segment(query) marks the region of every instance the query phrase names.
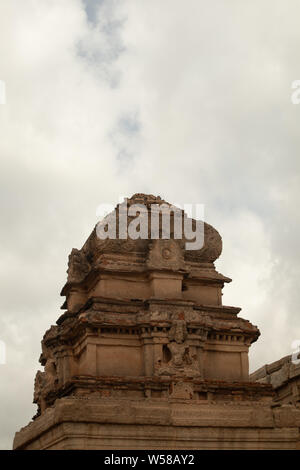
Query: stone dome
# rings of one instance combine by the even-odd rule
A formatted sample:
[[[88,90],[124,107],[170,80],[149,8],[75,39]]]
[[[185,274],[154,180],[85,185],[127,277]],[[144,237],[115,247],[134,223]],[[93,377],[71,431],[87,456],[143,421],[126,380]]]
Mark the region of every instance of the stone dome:
[[[137,193],[127,200],[127,208],[128,212],[132,205],[142,205],[147,208],[148,222],[148,239],[139,238],[134,240],[128,237],[124,239],[119,238],[118,228],[120,204],[118,204],[112,213],[107,216],[108,217],[115,215],[117,220],[116,227],[116,239],[109,238],[101,239],[97,236],[97,224],[82,249],[88,259],[92,262],[102,253],[138,253],[146,256],[149,250],[149,246],[152,242],[151,235],[151,220],[150,213],[152,206],[161,211],[174,207],[173,205],[164,200],[160,196],[156,196],[149,194]],[[174,234],[173,226],[171,222],[170,239],[174,239],[184,251],[184,260],[201,263],[212,263],[221,255],[222,249],[222,238],[216,229],[204,221],[204,244],[200,250],[189,250],[185,249],[185,244],[190,241],[183,235],[181,239],[175,239]],[[136,216],[127,215],[127,223],[129,224]],[[194,231],[196,227],[196,222],[193,218],[191,222]],[[176,207],[178,214],[184,215],[184,211]],[[174,218],[174,213],[170,210],[170,219]],[[159,238],[161,238],[161,229]],[[126,199],[122,206],[126,203]],[[187,220],[191,220],[186,216]]]

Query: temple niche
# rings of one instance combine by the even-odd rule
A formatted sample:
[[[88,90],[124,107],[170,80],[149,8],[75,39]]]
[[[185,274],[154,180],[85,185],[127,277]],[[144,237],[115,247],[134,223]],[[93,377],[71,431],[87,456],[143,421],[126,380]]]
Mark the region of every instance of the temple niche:
[[[222,288],[232,280],[216,271],[214,262],[222,253],[222,239],[216,229],[204,222],[204,244],[198,250],[187,250],[185,237],[176,238],[172,229],[169,238],[151,238],[151,224],[150,209],[153,205],[163,213],[170,204],[152,195],[136,194],[127,200],[127,210],[136,203],[148,208],[144,214],[148,221],[149,237],[133,239],[120,237],[100,239],[95,228],[81,249],[73,249],[69,257],[67,281],[61,293],[65,298],[62,308],[64,312],[43,336],[40,361],[45,370],[37,372],[34,390],[34,401],[37,405],[37,412],[30,424],[15,434],[14,449],[276,449],[280,448],[295,449],[299,446],[300,411],[296,403],[279,403],[272,382],[249,377],[248,350],[260,335],[258,328],[239,316],[241,308],[222,305]],[[113,212],[118,222],[121,213],[119,204]],[[171,227],[176,216],[171,212]],[[127,224],[134,219],[127,215]]]

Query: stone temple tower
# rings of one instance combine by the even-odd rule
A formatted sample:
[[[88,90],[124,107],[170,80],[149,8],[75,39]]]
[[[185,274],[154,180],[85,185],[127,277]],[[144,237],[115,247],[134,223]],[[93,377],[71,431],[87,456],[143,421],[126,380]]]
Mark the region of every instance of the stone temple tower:
[[[279,449],[296,449],[299,445],[300,411],[296,405],[275,403],[273,385],[249,381],[248,349],[260,334],[258,328],[239,316],[240,308],[222,305],[222,288],[232,280],[215,271],[214,261],[221,255],[222,243],[220,235],[213,227],[204,223],[204,245],[198,250],[187,250],[185,237],[175,238],[171,228],[171,238],[113,238],[100,239],[95,228],[81,249],[73,249],[69,257],[68,279],[61,293],[66,299],[62,307],[65,311],[43,336],[40,361],[45,371],[38,371],[35,380],[34,398],[38,411],[32,422],[15,434],[14,449]],[[150,208],[155,206],[158,212],[165,212],[170,205],[158,197],[136,193],[127,203],[128,210],[134,203],[145,206],[150,236]],[[120,215],[120,205],[113,211],[118,223]],[[127,215],[126,224],[135,218]],[[171,225],[175,215],[171,212]]]

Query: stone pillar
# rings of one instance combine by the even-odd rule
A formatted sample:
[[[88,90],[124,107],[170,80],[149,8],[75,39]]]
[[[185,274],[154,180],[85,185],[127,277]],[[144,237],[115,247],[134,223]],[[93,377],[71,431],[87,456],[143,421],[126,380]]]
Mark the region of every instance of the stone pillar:
[[[148,337],[143,339],[143,349],[144,369],[144,375],[147,376],[152,376],[154,367],[153,366],[153,343],[152,338]]]

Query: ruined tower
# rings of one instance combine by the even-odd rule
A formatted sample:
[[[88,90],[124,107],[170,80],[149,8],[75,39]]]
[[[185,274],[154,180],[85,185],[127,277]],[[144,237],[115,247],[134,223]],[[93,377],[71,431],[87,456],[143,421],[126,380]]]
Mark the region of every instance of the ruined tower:
[[[65,311],[43,336],[40,361],[45,371],[36,373],[34,399],[38,407],[37,413],[30,424],[15,434],[14,449],[250,449],[297,448],[299,441],[300,412],[296,405],[275,403],[273,385],[249,381],[248,349],[260,334],[258,328],[239,316],[240,308],[222,305],[222,288],[231,280],[216,271],[214,262],[222,252],[222,241],[218,231],[205,222],[204,227],[204,245],[198,250],[186,250],[186,238],[176,239],[172,230],[170,238],[154,238],[134,239],[126,238],[100,239],[95,228],[81,249],[73,249],[69,257],[68,279],[61,292],[66,299],[62,307]],[[150,235],[150,207],[163,208],[170,206],[158,196],[137,194],[127,201],[127,205],[140,204],[147,208]],[[118,221],[120,214],[118,205],[114,212]],[[171,225],[175,215],[171,212]],[[127,215],[128,224],[133,219]]]

